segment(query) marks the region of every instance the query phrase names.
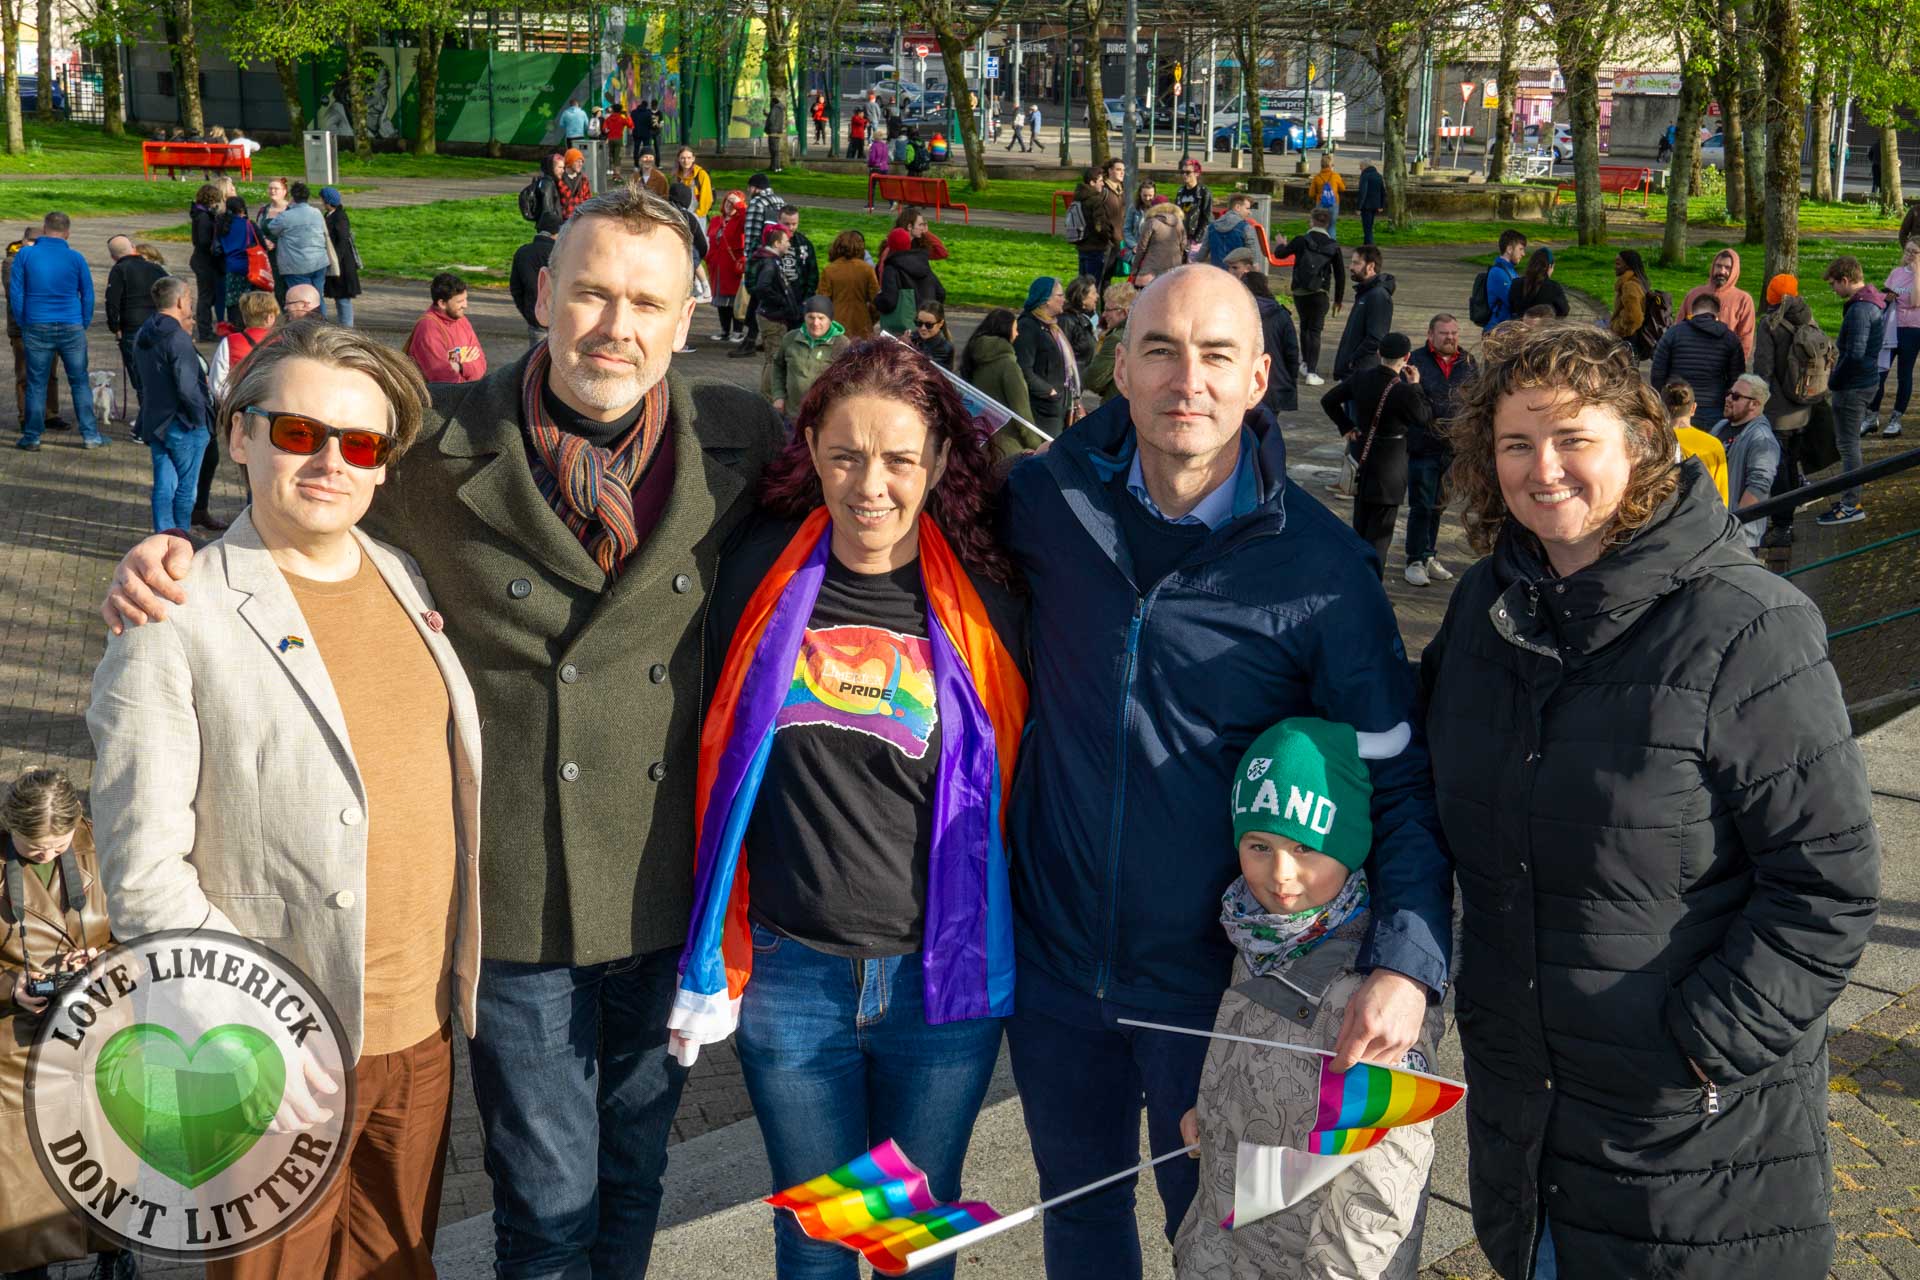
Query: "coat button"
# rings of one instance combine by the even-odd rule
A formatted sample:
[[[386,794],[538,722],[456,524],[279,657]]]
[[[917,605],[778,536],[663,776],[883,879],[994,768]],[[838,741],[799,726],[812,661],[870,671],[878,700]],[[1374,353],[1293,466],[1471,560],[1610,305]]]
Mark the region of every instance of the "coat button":
[[[567,761],[560,767],[560,775],[563,780],[571,782],[578,778],[580,771],[576,762]]]
[[[562,682],[570,684],[576,682],[579,678],[578,668],[575,664],[567,663],[560,668],[559,677]]]
[[[656,663],[651,666],[648,673],[649,679],[652,683],[659,684],[665,681],[668,673],[665,665]]]
[[[340,890],[331,895],[328,901],[330,906],[341,910],[351,909],[357,900],[354,892],[350,890]]]
[[[531,595],[532,587],[530,580],[522,578],[518,578],[511,581],[508,585],[508,592],[513,599],[525,599]]]
[[[1536,981],[1533,979],[1528,979],[1526,986],[1528,990],[1533,990],[1536,986]]]
[[[672,581],[672,588],[674,592],[683,594],[689,592],[692,586],[692,579],[684,573],[675,576]]]
[[[345,825],[351,826],[356,825],[362,820],[363,814],[359,808],[350,806],[342,810],[340,814],[340,821]]]
[[[1303,1020],[1311,1017],[1311,1011],[1309,1007],[1305,1006],[1301,1006],[1297,1011],[1296,1017]]]
[[[1518,864],[1518,870],[1523,874],[1528,872],[1528,865],[1524,860]]]
[[[1551,1090],[1553,1086],[1551,1078],[1544,1078],[1544,1089]]]
[[[655,762],[649,767],[648,776],[653,781],[658,782],[664,779],[667,770],[664,762]]]
[[[1560,1188],[1555,1184],[1549,1184],[1548,1190],[1550,1194],[1559,1194]]]

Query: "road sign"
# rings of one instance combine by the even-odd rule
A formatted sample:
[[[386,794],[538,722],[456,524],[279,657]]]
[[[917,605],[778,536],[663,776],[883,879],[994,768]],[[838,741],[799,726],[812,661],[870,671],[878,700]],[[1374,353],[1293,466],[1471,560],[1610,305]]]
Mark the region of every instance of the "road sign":
[[[1467,82],[1462,82],[1460,86],[1463,104],[1471,100],[1476,88],[1474,82],[1469,81]]]
[[[930,50],[929,46],[925,44],[918,44],[914,46],[914,53],[917,58],[923,61],[929,56]]]
[[[989,55],[986,60],[986,78],[995,79],[999,77],[1001,63],[998,55]]]
[[[1181,95],[1183,86],[1180,82],[1176,81],[1172,88],[1173,96],[1177,98]]]

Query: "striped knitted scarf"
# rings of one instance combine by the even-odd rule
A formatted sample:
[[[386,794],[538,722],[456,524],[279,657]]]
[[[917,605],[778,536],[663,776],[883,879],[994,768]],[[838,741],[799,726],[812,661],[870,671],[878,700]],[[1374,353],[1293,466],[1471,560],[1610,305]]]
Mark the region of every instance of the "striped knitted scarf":
[[[670,399],[663,379],[646,392],[637,423],[611,448],[601,448],[560,429],[548,415],[541,395],[551,360],[546,342],[538,345],[527,360],[522,387],[523,421],[534,449],[533,475],[541,495],[592,555],[610,579],[617,577],[624,560],[640,546],[634,518],[632,492],[664,433]]]

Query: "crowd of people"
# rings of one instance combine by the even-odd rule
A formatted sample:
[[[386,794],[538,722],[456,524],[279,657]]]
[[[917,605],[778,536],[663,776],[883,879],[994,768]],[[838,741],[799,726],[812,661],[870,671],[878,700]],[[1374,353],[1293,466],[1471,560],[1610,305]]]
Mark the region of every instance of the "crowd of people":
[[[1848,318],[1826,346],[1787,276],[1756,317],[1729,250],[1674,314],[1627,252],[1609,322],[1573,323],[1548,250],[1511,231],[1466,308],[1485,333],[1474,355],[1445,311],[1409,340],[1378,245],[1340,246],[1326,206],[1292,242],[1291,308],[1271,287],[1267,238],[1242,194],[1217,207],[1196,163],[1128,209],[1117,162],[1082,184],[1077,276],[1042,275],[955,344],[936,267],[950,252],[910,205],[876,248],[845,230],[819,254],[767,173],[720,194],[688,150],[602,194],[584,190],[577,151],[562,152],[521,200],[534,232],[510,273],[528,350],[490,366],[449,272],[399,352],[357,330],[334,288],[353,246],[338,192],[290,183],[259,212],[201,189],[190,280],[122,241],[108,298],[154,459],[153,535],[126,555],[102,611],[113,633],[94,681],[92,825],[47,776],[21,778],[3,811],[7,859],[42,870],[85,848],[114,937],[184,926],[250,932],[267,902],[286,958],[317,978],[348,1029],[355,1078],[419,1082],[370,1094],[345,1133],[347,1172],[321,1209],[267,1247],[208,1265],[213,1276],[316,1276],[349,1222],[363,1275],[430,1276],[456,1019],[469,1038],[502,1276],[645,1273],[680,1087],[703,1046],[734,1039],[777,1189],[812,1179],[891,1137],[950,1201],[1004,1040],[1045,1197],[1136,1165],[1143,1118],[1153,1152],[1196,1151],[1153,1169],[1180,1277],[1416,1274],[1434,1143],[1427,1125],[1399,1131],[1293,1208],[1229,1233],[1239,1140],[1273,1121],[1266,1098],[1317,1097],[1319,1062],[1132,1024],[1287,1041],[1355,1063],[1430,1069],[1449,990],[1458,994],[1475,1233],[1503,1277],[1822,1275],[1832,1256],[1824,1024],[1877,912],[1879,837],[1817,609],[1754,557],[1763,529],[1728,517],[1789,483],[1823,422],[1854,466],[1882,351],[1911,373],[1893,316],[1917,297],[1911,258],[1890,302],[1844,257],[1826,272]],[[92,283],[53,213],[7,273],[36,445],[52,356],[83,386]],[[1041,1229],[1048,1276],[1138,1277],[1143,1258],[1131,1176],[1048,1210]],[[1438,529],[1456,502],[1472,548],[1435,641],[1410,665],[1382,581],[1403,504],[1407,583],[1446,581]],[[1284,433],[1308,385],[1346,443],[1345,522],[1288,478]],[[704,298],[735,357],[762,359],[758,389],[676,373]],[[853,1276],[854,1256],[773,1215],[778,1277]],[[0,919],[0,962],[18,974],[8,1018],[39,1013],[21,983],[58,940]],[[250,503],[228,526],[201,519],[216,440],[244,475]],[[304,636],[297,682],[238,605],[264,597]],[[86,1247],[50,1229],[4,1256],[51,1262]],[[962,397],[970,387],[1016,415],[997,432]],[[227,743],[186,769],[155,744]],[[1318,373],[1326,320],[1346,306],[1328,378]],[[1853,493],[1821,521],[1862,518]]]

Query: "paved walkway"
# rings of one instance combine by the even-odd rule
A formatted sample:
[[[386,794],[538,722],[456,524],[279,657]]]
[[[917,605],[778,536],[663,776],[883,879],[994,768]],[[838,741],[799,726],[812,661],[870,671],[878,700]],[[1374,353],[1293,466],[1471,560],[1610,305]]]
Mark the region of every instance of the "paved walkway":
[[[105,640],[95,610],[119,555],[147,529],[147,454],[118,427],[110,451],[84,453],[73,431],[50,433],[37,455],[0,447],[0,779],[44,763],[64,768],[85,788],[92,754],[83,719],[90,676]],[[1837,1277],[1919,1276],[1920,1190],[1912,1098],[1920,1095],[1920,1000],[1914,988],[1920,929],[1920,876],[1909,855],[1920,832],[1920,769],[1913,764],[1911,723],[1889,731],[1874,755],[1877,810],[1889,850],[1887,902],[1873,945],[1834,1017],[1837,1214],[1846,1241]],[[673,1277],[770,1275],[770,1232],[757,1198],[768,1190],[765,1160],[734,1058],[723,1050],[702,1054],[677,1118],[656,1273]],[[490,1275],[489,1195],[462,1051],[439,1256],[448,1277]],[[975,1134],[967,1191],[1009,1210],[1038,1198],[1018,1105],[1003,1067]],[[1424,1280],[1487,1275],[1470,1242],[1460,1120],[1441,1122]],[[1462,313],[1474,270],[1459,262],[1465,248],[1389,251],[1401,327],[1417,335],[1435,311]],[[1340,446],[1307,387],[1301,410],[1286,423],[1292,476],[1314,494],[1338,465]],[[1397,553],[1387,582],[1410,654],[1417,656],[1445,611],[1447,588],[1410,588],[1399,577]],[[360,324],[398,342],[422,306],[421,286],[374,283],[357,307]],[[472,312],[491,362],[510,361],[524,346],[523,324],[502,290],[474,293]],[[1037,1228],[1003,1236],[964,1261],[974,1274],[1040,1276]],[[704,314],[695,323],[697,352],[675,360],[682,372],[737,382],[755,381],[757,362],[726,360]],[[472,184],[388,184],[359,198],[400,203],[518,187],[509,176]],[[82,220],[74,242],[93,256],[111,231],[176,222],[178,218]],[[230,461],[219,472],[213,508],[230,517],[244,500]],[[1472,559],[1452,518],[1443,527],[1441,557],[1460,566]],[[117,368],[117,352],[98,330],[91,349],[95,368]],[[1148,1276],[1168,1275],[1166,1251],[1150,1240]],[[1902,558],[1875,594],[1914,590],[1911,577],[1898,581]],[[1150,1230],[1157,1209],[1150,1186],[1141,1188],[1142,1221]],[[1439,1066],[1458,1072],[1457,1042],[1449,1038]],[[0,406],[0,441],[11,441],[12,409]],[[149,1269],[164,1278],[197,1276],[196,1267]],[[800,198],[802,206],[829,208],[837,203]],[[956,327],[963,339],[974,320],[963,316]],[[104,289],[104,255],[95,282]],[[1919,492],[1904,507],[1920,510]]]

